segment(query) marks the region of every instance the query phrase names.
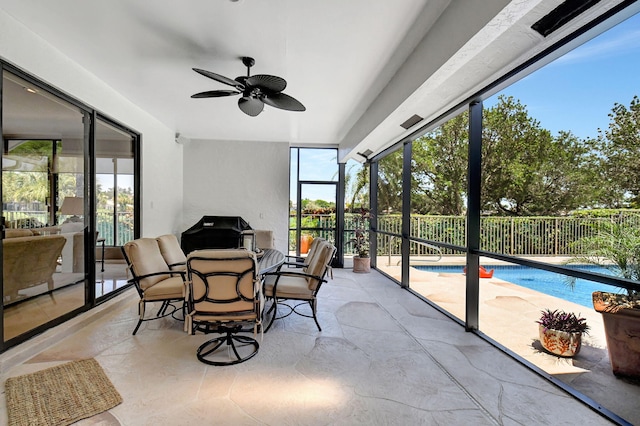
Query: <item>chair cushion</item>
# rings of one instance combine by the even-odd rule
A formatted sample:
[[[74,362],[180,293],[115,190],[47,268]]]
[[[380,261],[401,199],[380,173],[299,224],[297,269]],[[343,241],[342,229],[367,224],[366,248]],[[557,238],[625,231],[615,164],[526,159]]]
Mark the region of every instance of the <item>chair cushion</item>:
[[[133,271],[137,277],[164,271],[170,271],[164,259],[159,248],[156,238],[141,238],[126,243],[123,247],[128,258],[132,265]],[[140,280],[139,284],[141,289],[144,290],[166,279],[170,275],[157,275],[146,278]]]
[[[318,246],[314,255],[314,257],[307,268],[307,274],[320,277],[324,277],[327,268],[333,256],[335,249],[333,245],[323,240]],[[307,282],[309,289],[313,291],[319,286],[319,280],[314,278],[308,277]]]
[[[309,266],[316,256],[318,252],[318,248],[327,240],[321,237],[316,237],[311,244],[309,251],[304,261],[304,267],[302,271],[307,272]]]
[[[212,314],[206,314],[198,312],[192,316],[192,320],[196,322],[225,322],[248,321],[253,321],[257,319],[257,315],[256,312],[249,312],[239,315],[227,315],[218,313]]]
[[[273,231],[267,230],[256,230],[254,231],[256,243],[256,247],[262,249],[274,249],[273,236]]]
[[[309,286],[306,277],[302,276],[295,276],[281,275],[277,287],[277,297],[282,299],[287,298],[309,300],[313,298],[313,291],[309,289]],[[264,292],[266,297],[273,297],[273,289],[277,276],[275,275],[266,275],[264,282]]]
[[[160,251],[167,265],[175,265],[169,267],[173,270],[186,270],[186,257],[175,235],[171,234],[167,234],[156,238]]]
[[[261,291],[260,283],[256,275],[257,266],[255,253],[244,249],[208,249],[192,251],[188,257],[188,275],[190,282],[190,297],[193,302],[193,309],[197,312],[193,319],[198,321],[197,315],[201,314],[210,321],[217,321],[222,317],[226,322],[235,319],[255,319],[257,310],[255,298]],[[239,299],[239,293],[243,296],[245,300]],[[241,276],[238,281],[237,273]]]
[[[148,301],[175,298],[184,298],[185,294],[185,285],[182,277],[179,276],[175,277],[171,277],[163,280],[148,288],[144,292],[144,299]]]
[[[34,236],[33,232],[29,229],[23,229],[19,228],[21,229],[6,229],[5,232],[5,238],[10,238],[23,237]]]

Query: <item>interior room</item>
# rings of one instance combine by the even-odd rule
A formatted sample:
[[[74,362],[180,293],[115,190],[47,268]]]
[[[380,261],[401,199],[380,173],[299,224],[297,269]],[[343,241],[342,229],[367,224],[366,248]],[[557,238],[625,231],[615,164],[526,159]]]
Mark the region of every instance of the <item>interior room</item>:
[[[94,416],[77,417],[77,424],[137,424],[142,413],[148,424],[206,423],[215,415],[221,424],[541,424],[551,423],[640,424],[640,379],[612,373],[602,316],[592,308],[492,280],[489,269],[524,268],[638,292],[638,276],[573,270],[566,265],[583,254],[595,215],[573,213],[601,209],[637,228],[637,189],[623,180],[606,196],[609,187],[572,172],[597,157],[633,164],[605,143],[614,123],[589,118],[590,104],[601,103],[604,119],[637,111],[638,79],[623,84],[609,56],[620,54],[632,69],[640,40],[634,28],[640,7],[636,1],[511,0],[293,1],[232,0],[179,2],[118,0],[109,2],[0,0],[0,128],[3,138],[2,170],[3,218],[0,377],[2,382],[74,360],[95,359],[122,399]],[[264,334],[238,329],[260,343],[255,356],[232,366],[207,365],[196,358],[196,348],[212,337],[196,313],[190,258],[182,243],[182,275],[164,256],[160,236],[183,239],[186,231],[209,218],[238,217],[262,237],[237,244],[254,252],[256,280],[268,307],[279,307],[276,276],[286,256],[303,256],[305,272],[317,257],[312,240],[330,252],[317,287],[289,297],[303,302],[305,315],[274,316],[272,327]],[[592,329],[575,358],[552,355],[541,346],[536,320],[544,308],[580,311]],[[182,276],[184,309],[168,310],[170,298],[144,296],[147,277],[134,266],[131,242],[154,244],[171,279]],[[558,65],[601,53],[612,65],[584,66],[582,70],[612,76],[604,83],[589,74],[579,96],[563,92],[581,71],[559,72]],[[519,143],[489,152],[492,131],[498,134],[501,110],[522,118],[509,135]],[[543,129],[535,114],[547,114],[571,127],[576,116],[598,124],[587,136],[574,127]],[[159,388],[141,390],[152,371],[136,359],[153,359],[153,371],[162,371]],[[557,187],[593,192],[601,186],[597,199],[555,192]],[[549,73],[555,84],[543,83],[525,94],[523,85]],[[0,419],[12,419],[11,403],[0,400]],[[540,140],[556,143],[560,151],[536,151]],[[182,399],[168,401],[166,388],[179,386]],[[560,99],[576,97],[576,110],[562,109]],[[603,92],[616,93],[614,82],[620,83],[620,97],[600,101]],[[524,185],[532,175],[544,175],[538,187]],[[495,196],[487,189],[495,176],[502,182]],[[566,218],[575,241],[558,230]],[[549,103],[537,105],[529,95],[536,92]],[[534,195],[544,201],[517,209]],[[538,245],[518,251],[528,237]],[[424,265],[454,268],[440,271],[420,269]],[[525,186],[522,197],[509,184]],[[354,263],[367,259],[363,274]]]

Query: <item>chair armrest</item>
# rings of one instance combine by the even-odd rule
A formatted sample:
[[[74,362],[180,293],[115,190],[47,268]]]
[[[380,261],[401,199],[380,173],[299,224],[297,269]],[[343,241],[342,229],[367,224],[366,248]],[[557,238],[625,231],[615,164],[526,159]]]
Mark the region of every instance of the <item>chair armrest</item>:
[[[290,271],[275,271],[277,272],[272,272],[264,274],[265,277],[270,275],[274,276],[278,276],[278,278],[281,276],[288,276],[297,277],[312,278],[316,279],[322,282],[326,282],[328,281],[324,279],[319,276],[315,275],[307,274],[309,273]]]
[[[286,261],[281,264],[279,269],[284,266],[290,266],[298,268],[302,268],[306,266],[308,266],[303,263],[295,262],[286,262]]]
[[[292,259],[298,262],[299,264],[299,261],[303,261],[302,262],[307,258],[301,256],[291,255],[285,255],[285,258],[288,259]]]
[[[161,275],[169,275],[171,276],[176,275],[180,275],[184,281],[186,277],[186,271],[172,270],[168,271],[161,271],[143,275],[134,277],[134,280],[141,280],[149,277]]]

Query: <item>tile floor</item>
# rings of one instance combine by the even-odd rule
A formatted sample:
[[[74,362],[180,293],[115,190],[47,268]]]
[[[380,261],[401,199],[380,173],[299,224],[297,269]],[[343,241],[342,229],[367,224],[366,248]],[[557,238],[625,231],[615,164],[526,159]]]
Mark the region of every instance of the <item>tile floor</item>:
[[[295,316],[280,320],[263,337],[259,354],[245,363],[229,367],[214,367],[197,362],[195,349],[211,336],[185,334],[179,321],[164,319],[144,324],[136,336],[130,335],[136,323],[137,296],[133,288],[103,305],[0,355],[0,381],[71,360],[93,357],[97,359],[125,401],[110,411],[79,422],[78,425],[195,425],[210,424],[233,425],[353,425],[417,425],[582,424],[587,425],[610,424],[608,420],[458,325],[374,271],[369,274],[356,274],[341,268],[320,292],[319,319],[324,331],[318,332],[311,319]],[[5,399],[0,397],[0,425],[7,421]]]

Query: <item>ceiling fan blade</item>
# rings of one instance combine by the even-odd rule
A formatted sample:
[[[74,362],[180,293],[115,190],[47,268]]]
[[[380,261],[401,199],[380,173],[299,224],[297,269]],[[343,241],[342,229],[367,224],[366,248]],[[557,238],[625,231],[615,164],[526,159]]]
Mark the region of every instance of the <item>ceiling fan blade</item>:
[[[254,117],[260,114],[264,107],[264,103],[259,99],[251,97],[243,97],[238,100],[238,105],[241,110],[246,114],[250,116]]]
[[[279,92],[283,91],[286,87],[287,83],[283,78],[275,76],[258,74],[247,78],[246,81],[246,85],[249,87],[259,87],[262,91],[275,92]]]
[[[191,98],[203,98],[222,97],[240,94],[240,92],[233,90],[215,90],[211,91],[208,91],[197,93],[191,96]]]
[[[299,101],[292,97],[283,93],[277,93],[270,95],[265,95],[263,98],[264,103],[274,107],[286,110],[293,111],[304,111],[307,109]]]
[[[234,80],[229,78],[203,69],[193,68],[193,70],[202,75],[217,81],[237,88],[244,91],[244,85]]]

